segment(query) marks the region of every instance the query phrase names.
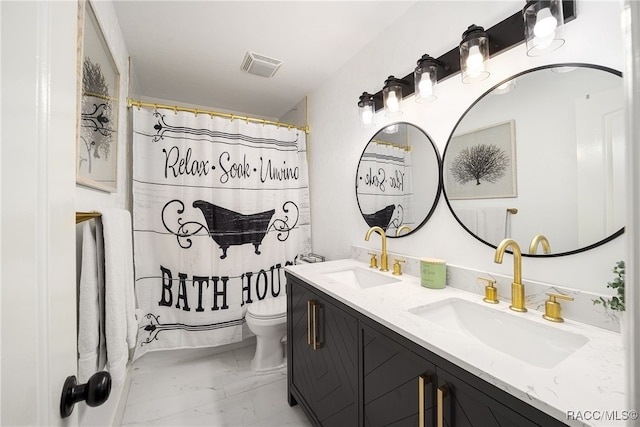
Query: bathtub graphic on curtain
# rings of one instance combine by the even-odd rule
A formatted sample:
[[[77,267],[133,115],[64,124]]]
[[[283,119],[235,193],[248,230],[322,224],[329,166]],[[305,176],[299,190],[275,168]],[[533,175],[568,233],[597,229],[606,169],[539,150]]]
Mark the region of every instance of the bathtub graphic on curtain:
[[[237,245],[252,244],[255,248],[255,254],[261,255],[259,248],[268,231],[278,231],[278,240],[285,241],[297,224],[299,216],[299,211],[296,204],[292,201],[285,202],[282,209],[285,214],[282,218],[271,221],[276,211],[275,209],[251,214],[244,214],[236,212],[203,200],[197,200],[191,205],[201,211],[206,221],[205,225],[194,220],[187,223],[177,223],[177,228],[167,225],[164,219],[165,208],[173,207],[180,211],[184,211],[184,203],[179,200],[172,200],[163,207],[163,223],[168,231],[176,236],[179,245],[184,248],[189,248],[192,243],[190,237],[196,235],[202,231],[206,232],[222,251],[221,259],[226,259],[228,247]],[[287,215],[293,207],[296,217],[292,219]]]

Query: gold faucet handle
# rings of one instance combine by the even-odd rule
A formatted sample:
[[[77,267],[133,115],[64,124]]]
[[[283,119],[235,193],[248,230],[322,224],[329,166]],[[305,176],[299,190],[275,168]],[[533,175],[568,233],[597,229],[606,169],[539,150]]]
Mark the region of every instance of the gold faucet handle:
[[[549,300],[545,302],[545,313],[542,317],[547,320],[558,323],[565,321],[561,316],[561,307],[560,303],[555,300],[558,298],[563,299],[569,301],[573,301],[574,299],[572,296],[548,292],[545,294],[549,296]]]
[[[402,275],[401,267],[400,263],[404,263],[405,261],[406,260],[398,259],[394,259],[393,272],[392,274],[395,275]]]
[[[550,301],[552,302],[556,302],[556,298],[565,299],[563,300],[572,301],[575,299],[572,296],[568,295],[561,294],[548,292],[545,294],[548,295],[550,297]]]
[[[375,253],[369,253],[370,257],[371,255],[370,264],[370,268],[378,268],[377,261],[377,254]]]
[[[494,286],[496,282],[494,279],[487,278],[483,277],[477,277],[478,280],[486,281],[487,285],[485,288],[485,298],[483,298],[483,301],[488,303],[495,304],[499,303],[497,296],[497,290]]]

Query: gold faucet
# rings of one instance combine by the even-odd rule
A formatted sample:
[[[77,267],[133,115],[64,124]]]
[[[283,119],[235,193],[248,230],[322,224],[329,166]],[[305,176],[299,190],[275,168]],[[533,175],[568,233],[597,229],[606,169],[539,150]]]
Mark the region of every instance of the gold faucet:
[[[381,263],[380,270],[384,272],[388,271],[388,258],[386,246],[386,236],[384,230],[378,226],[374,226],[369,229],[366,234],[365,240],[368,241],[372,233],[372,232],[376,232],[380,234],[382,240],[382,244]]]
[[[534,236],[530,244],[529,249],[529,254],[536,254],[537,252],[537,248],[539,244],[542,244],[544,254],[549,254],[551,251],[549,242],[547,238],[543,235],[539,234],[539,235]]]
[[[407,230],[408,234],[409,233],[412,231],[410,227],[406,225],[403,225],[397,229],[396,233],[396,237],[400,236],[400,235],[403,230]]]
[[[512,248],[514,259],[514,276],[512,284],[512,303],[509,308],[514,311],[521,312],[526,312],[524,286],[521,282],[521,262],[522,256],[520,248],[516,241],[512,239],[504,239],[499,245],[496,250],[494,261],[496,263],[502,263],[503,256],[507,247],[511,246]]]

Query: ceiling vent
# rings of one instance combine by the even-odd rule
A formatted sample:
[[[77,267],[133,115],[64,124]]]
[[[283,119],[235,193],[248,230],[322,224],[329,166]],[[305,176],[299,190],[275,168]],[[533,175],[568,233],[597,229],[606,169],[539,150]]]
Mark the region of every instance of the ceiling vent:
[[[242,70],[248,73],[264,77],[272,77],[276,72],[282,63],[282,61],[251,52],[247,52],[241,66]]]

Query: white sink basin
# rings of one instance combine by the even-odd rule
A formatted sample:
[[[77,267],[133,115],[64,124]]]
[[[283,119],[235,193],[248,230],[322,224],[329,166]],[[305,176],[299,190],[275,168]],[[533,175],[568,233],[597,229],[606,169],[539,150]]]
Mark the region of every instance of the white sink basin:
[[[321,273],[325,277],[340,283],[359,289],[364,289],[393,283],[401,281],[395,277],[358,267],[349,267],[347,268]]]
[[[458,298],[450,298],[442,301],[419,307],[408,309],[411,313],[445,328],[452,333],[470,339],[470,344],[478,342],[493,349],[514,357],[537,367],[549,369],[555,366],[586,344],[590,340],[585,336],[533,321],[515,314],[508,313]]]

